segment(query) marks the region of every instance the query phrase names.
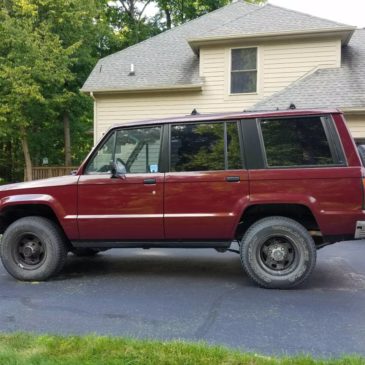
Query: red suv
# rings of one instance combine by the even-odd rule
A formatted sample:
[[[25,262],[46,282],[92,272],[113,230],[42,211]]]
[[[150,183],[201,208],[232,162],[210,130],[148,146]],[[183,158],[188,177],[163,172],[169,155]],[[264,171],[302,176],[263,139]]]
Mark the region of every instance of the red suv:
[[[90,255],[106,249],[134,247],[145,248],[163,247],[178,248],[213,248],[221,252],[229,251],[232,242],[238,242],[242,265],[247,274],[261,286],[269,288],[288,288],[303,282],[313,271],[316,260],[316,250],[334,242],[363,237],[365,233],[364,188],[363,169],[359,155],[342,114],[336,110],[293,110],[276,112],[203,115],[129,123],[111,128],[86,159],[75,175],[0,187],[0,210],[1,258],[6,270],[19,280],[44,280],[55,274],[63,267],[68,251],[81,255]]]

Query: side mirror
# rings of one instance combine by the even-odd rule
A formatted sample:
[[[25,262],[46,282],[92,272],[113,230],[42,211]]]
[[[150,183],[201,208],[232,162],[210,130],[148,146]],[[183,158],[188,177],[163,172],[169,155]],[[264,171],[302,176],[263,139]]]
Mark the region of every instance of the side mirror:
[[[120,169],[118,169],[118,164],[113,161],[112,161],[110,165],[111,177],[112,178],[126,179],[125,178],[125,173],[124,171],[120,171]]]

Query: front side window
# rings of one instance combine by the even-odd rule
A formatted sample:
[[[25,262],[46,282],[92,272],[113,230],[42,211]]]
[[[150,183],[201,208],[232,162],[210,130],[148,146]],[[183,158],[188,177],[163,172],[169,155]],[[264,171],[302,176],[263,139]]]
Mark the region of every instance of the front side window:
[[[110,136],[98,149],[88,164],[85,171],[86,174],[96,174],[111,173],[111,164],[113,161],[114,151],[115,145],[115,141],[116,131],[110,135]]]
[[[161,126],[153,127],[127,129],[122,129],[115,131],[103,145],[98,150],[89,163],[86,169],[86,174],[99,174],[111,172],[111,163],[114,162],[119,173],[150,173],[159,172],[159,166],[161,139]]]
[[[174,172],[188,171],[215,171],[229,169],[238,169],[242,168],[242,163],[238,133],[238,127],[236,122],[222,122],[218,123],[201,123],[172,125],[171,130],[171,153],[170,170]]]
[[[270,167],[310,166],[327,165],[333,165],[335,162],[331,152],[328,140],[320,117],[307,117],[303,118],[269,119],[260,120],[260,124],[266,153],[267,165]]]
[[[231,49],[231,94],[240,93],[252,93],[257,91],[257,48],[244,48],[240,49]]]

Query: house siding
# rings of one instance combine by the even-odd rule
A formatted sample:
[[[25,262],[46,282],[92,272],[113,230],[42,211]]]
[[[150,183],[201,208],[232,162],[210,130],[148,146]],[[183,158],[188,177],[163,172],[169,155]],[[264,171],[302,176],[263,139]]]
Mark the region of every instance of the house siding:
[[[234,111],[240,111],[248,109],[261,100],[283,89],[292,83],[318,68],[329,68],[340,67],[341,61],[341,41],[337,39],[327,39],[322,41],[307,40],[292,42],[279,42],[243,44],[239,43],[217,47],[203,47],[200,51],[200,75],[204,81],[203,91],[191,91],[152,92],[121,94],[95,94],[96,100],[95,107],[95,140],[99,139],[110,126],[133,120],[147,119],[190,114],[194,108],[203,113]],[[256,93],[230,95],[230,49],[239,47],[258,47],[258,88]]]
[[[324,41],[315,43],[303,43],[275,45],[267,45],[263,47],[263,73],[262,78],[264,83],[263,88],[263,97],[267,97],[283,89],[292,83],[318,68],[329,68],[340,67],[341,63],[341,41]]]
[[[347,123],[347,124],[353,137],[353,138],[358,139],[365,140],[365,113],[363,114],[346,114],[345,112],[345,116]]]

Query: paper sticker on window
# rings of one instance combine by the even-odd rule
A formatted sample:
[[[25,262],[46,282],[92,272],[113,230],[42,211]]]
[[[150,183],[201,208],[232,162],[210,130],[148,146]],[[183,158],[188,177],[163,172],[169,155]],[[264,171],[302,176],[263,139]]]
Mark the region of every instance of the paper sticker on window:
[[[150,167],[150,172],[153,173],[157,173],[158,171],[158,165],[156,164],[151,164]]]

